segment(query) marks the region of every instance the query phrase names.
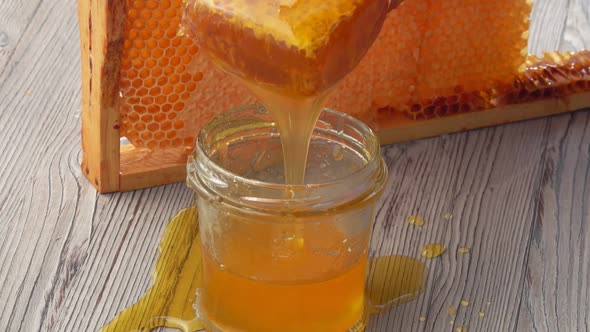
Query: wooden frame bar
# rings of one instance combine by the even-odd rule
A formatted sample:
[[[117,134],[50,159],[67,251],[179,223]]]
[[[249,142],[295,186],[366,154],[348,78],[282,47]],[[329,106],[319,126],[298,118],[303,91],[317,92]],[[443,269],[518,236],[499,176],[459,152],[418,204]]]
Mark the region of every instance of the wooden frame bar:
[[[526,103],[510,105],[503,107],[474,112],[460,114],[423,121],[413,121],[400,114],[392,117],[377,133],[382,144],[389,144],[441,135],[514,122],[548,116],[590,108],[590,92],[571,95],[564,98],[552,98]]]
[[[120,56],[123,41],[125,12],[125,0],[79,0],[78,4],[81,44],[82,74],[83,85],[82,90],[82,143],[83,157],[81,166],[82,172],[96,188],[100,193],[119,191],[120,144],[119,137],[119,94]]]

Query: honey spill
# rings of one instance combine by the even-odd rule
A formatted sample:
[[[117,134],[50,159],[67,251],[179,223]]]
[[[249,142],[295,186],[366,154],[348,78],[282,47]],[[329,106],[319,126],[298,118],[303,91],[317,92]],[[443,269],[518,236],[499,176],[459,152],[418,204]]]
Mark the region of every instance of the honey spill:
[[[436,243],[432,243],[434,244],[429,244],[423,247],[422,251],[422,255],[424,258],[431,259],[436,258],[440,256],[445,252],[446,252],[446,246]]]
[[[446,212],[442,214],[442,218],[446,221],[450,221],[453,217],[453,216],[450,212]]]
[[[126,308],[99,331],[104,332],[149,331],[158,327],[176,328],[184,332],[191,332],[203,329],[203,325],[196,319],[194,304],[196,298],[195,294],[202,284],[202,255],[196,207],[182,210],[170,220],[159,246],[160,252],[153,274],[153,284],[138,302]],[[425,283],[426,269],[424,264],[416,259],[404,256],[384,256],[369,260],[368,266],[367,287],[368,306],[366,309],[372,314],[376,314],[413,300],[422,292]]]
[[[463,307],[465,307],[469,306],[469,302],[466,300],[461,300],[461,302],[460,302]]]
[[[451,317],[455,317],[457,313],[457,308],[453,306],[449,306],[447,310],[447,311]]]
[[[470,251],[470,249],[466,247],[462,247],[458,248],[458,253],[461,254],[468,254]]]
[[[160,252],[153,275],[153,284],[138,302],[127,308],[99,331],[106,332],[148,331],[158,327],[167,327],[180,329],[184,332],[190,332],[202,329],[202,325],[197,321],[193,306],[196,291],[201,283],[201,245],[198,228],[197,209],[193,207],[181,211],[169,222],[159,246]]]
[[[409,216],[408,216],[407,220],[409,224],[420,227],[424,225],[424,218],[418,215],[411,215]]]
[[[422,290],[425,283],[426,269],[424,264],[418,260],[411,257],[403,256],[384,256],[373,259],[370,263],[369,268],[369,275],[367,279],[367,293],[370,303],[370,309],[372,313],[376,313],[383,312],[397,306],[413,300],[419,295]]]

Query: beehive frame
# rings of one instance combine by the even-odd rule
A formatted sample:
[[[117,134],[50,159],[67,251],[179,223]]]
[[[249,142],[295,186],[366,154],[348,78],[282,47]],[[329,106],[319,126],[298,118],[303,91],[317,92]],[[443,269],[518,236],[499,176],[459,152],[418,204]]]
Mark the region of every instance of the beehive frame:
[[[98,1],[80,0],[78,4],[81,39],[82,76],[83,83],[82,92],[82,143],[83,157],[81,166],[83,173],[100,193],[124,191],[182,181],[185,177],[185,165],[177,163],[168,164],[164,162],[153,165],[144,165],[140,168],[129,167],[130,163],[125,163],[126,160],[133,160],[139,152],[130,146],[121,146],[120,135],[120,115],[119,80],[121,64],[120,57],[123,45],[126,0],[112,0]]]
[[[100,193],[132,190],[183,181],[186,175],[184,160],[166,158],[166,151],[151,153],[149,158],[143,158],[145,150],[135,148],[131,145],[122,145],[120,139],[121,121],[119,87],[121,64],[121,53],[123,48],[126,14],[126,0],[106,0],[102,1],[78,0],[81,41],[82,77],[82,147],[83,151],[82,172]],[[387,144],[505,123],[566,112],[590,107],[590,93],[586,87],[582,90],[565,96],[549,96],[536,100],[512,104],[483,111],[463,113],[450,116],[418,121],[409,119],[399,112],[390,114],[379,120],[378,133],[383,144]],[[138,164],[133,162],[141,157],[144,162]],[[590,66],[585,69],[590,76]]]

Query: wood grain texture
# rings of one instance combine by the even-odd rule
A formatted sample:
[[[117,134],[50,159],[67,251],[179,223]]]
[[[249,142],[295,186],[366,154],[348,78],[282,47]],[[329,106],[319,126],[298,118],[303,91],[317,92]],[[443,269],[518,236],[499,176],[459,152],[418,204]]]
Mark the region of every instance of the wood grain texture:
[[[0,1],[0,73],[11,70],[14,66],[15,60],[19,58],[20,54],[15,52],[18,44],[20,44],[25,31],[28,29],[32,19],[40,8],[41,0],[35,0],[31,1]]]
[[[563,35],[568,18],[568,6],[569,0],[534,0],[529,30],[529,53],[541,55],[545,51],[550,51],[559,50],[559,46],[563,39]]]
[[[130,144],[121,146],[120,163],[120,174],[119,178],[120,182],[118,191],[126,191],[147,188],[171,183],[182,182],[186,179],[186,156],[185,147],[177,148],[171,148],[152,151],[148,149],[135,148]]]
[[[79,67],[73,66],[78,60],[78,33],[75,9],[71,3],[64,1],[50,2],[40,2],[34,13],[12,11],[13,17],[28,21],[15,47],[10,63],[0,70],[0,174],[0,302],[0,331],[36,331],[45,317],[47,299],[60,289],[67,287],[85,255],[96,194],[93,189],[81,185],[78,169],[80,152],[79,127]],[[17,5],[23,2],[13,1]]]
[[[416,300],[374,319],[368,331],[451,331],[451,327],[465,324],[469,331],[588,331],[590,306],[590,190],[590,113],[576,113],[385,147],[384,152],[392,175],[379,211],[372,250],[379,254],[395,253],[418,257],[422,245],[434,241],[448,245],[449,251],[438,260],[425,261],[428,267],[428,282],[424,293]],[[157,244],[169,219],[179,210],[192,204],[192,193],[183,183],[126,193],[101,195],[83,178],[78,166],[81,158],[79,106],[81,102],[77,10],[73,0],[33,1],[5,0],[0,3],[0,32],[7,31],[11,44],[0,50],[0,251],[0,331],[95,331],[136,300],[148,289],[157,255]],[[576,47],[590,43],[587,23],[588,1],[538,0],[535,8],[530,48]],[[424,228],[412,228],[403,220],[410,213],[419,213],[427,219]],[[452,326],[446,309],[451,305],[460,308]],[[456,255],[458,245],[472,248],[469,255]],[[440,218],[443,211],[455,215],[449,223]],[[457,305],[462,298],[471,302],[466,308]],[[484,319],[477,315],[483,307]],[[417,320],[422,314],[426,322]]]
[[[571,117],[556,119],[549,123],[548,142],[542,162],[543,171],[539,185],[540,192],[530,234],[530,242],[522,303],[519,314],[519,325],[523,330],[534,331],[590,331],[589,315],[590,309],[590,241],[590,113],[580,112]]]
[[[590,180],[587,157],[590,138],[586,129],[588,118],[587,112],[504,126],[486,130],[387,148],[387,159],[393,172],[390,186],[376,226],[378,255],[399,253],[418,258],[422,246],[429,243],[440,243],[448,246],[448,254],[437,260],[427,262],[429,273],[425,292],[418,300],[407,304],[373,320],[377,331],[402,331],[411,330],[440,331],[464,325],[472,331],[531,331],[517,309],[522,308],[529,298],[526,290],[531,290],[531,281],[543,275],[543,271],[530,270],[529,266],[540,267],[531,262],[536,244],[548,250],[555,242],[550,235],[538,240],[538,229],[540,223],[554,232],[558,227],[555,222],[550,227],[538,220],[540,211],[549,208],[542,202],[548,175],[556,171],[549,165],[555,157],[571,155],[573,168],[580,168],[577,174],[567,173],[585,184]],[[578,289],[584,292],[576,303],[560,311],[588,312],[588,297],[585,288],[577,288],[588,283],[588,278],[587,268],[588,248],[578,247],[567,272],[551,280],[556,283],[575,277],[575,286],[562,288],[563,294],[555,295],[560,301],[566,301],[569,292]],[[587,215],[583,222],[581,216],[572,227],[565,227],[584,239],[590,236],[590,231],[580,225],[589,223]],[[405,222],[406,216],[413,214],[424,215],[426,222],[424,227],[416,228]],[[548,267],[551,271],[567,261],[571,252],[563,250]],[[555,290],[537,283],[533,288],[537,296],[547,296]],[[577,138],[568,152],[557,144],[564,136]],[[579,202],[588,202],[587,190],[580,184],[577,190],[572,186],[566,187],[580,195]],[[538,312],[545,306],[540,298],[530,298],[530,309]],[[549,326],[539,331],[584,331],[571,328],[558,329]],[[569,234],[558,240],[561,246],[570,246]],[[463,255],[456,253],[459,247],[470,247],[470,254]],[[576,158],[574,149],[585,150],[586,157]],[[456,318],[451,316],[446,311],[452,306],[458,309]],[[453,213],[452,221],[445,221],[441,215],[447,212]],[[548,320],[554,324],[559,320],[569,320],[557,316]],[[572,206],[572,211],[585,212],[582,206]],[[459,302],[465,299],[471,304],[463,308]],[[567,123],[576,123],[576,129],[568,128]],[[419,316],[426,316],[425,323],[418,320]],[[485,313],[484,319],[479,317],[480,311]],[[398,239],[399,243],[388,240],[393,238]],[[578,167],[573,161],[578,159]]]
[[[587,0],[570,0],[568,3],[568,18],[563,33],[563,37],[560,41],[559,49],[563,51],[572,51],[584,49],[590,49],[590,38],[586,37],[590,35],[590,6]]]

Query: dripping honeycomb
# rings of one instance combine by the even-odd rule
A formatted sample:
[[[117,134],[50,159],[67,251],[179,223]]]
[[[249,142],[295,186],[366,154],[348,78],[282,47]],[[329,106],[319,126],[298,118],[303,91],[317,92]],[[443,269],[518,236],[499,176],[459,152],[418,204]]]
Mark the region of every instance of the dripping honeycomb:
[[[582,91],[590,91],[590,52],[571,54],[548,53],[539,58],[526,55],[529,8],[529,0],[407,0],[387,15],[382,31],[366,55],[354,70],[342,80],[330,99],[328,106],[351,114],[379,129],[379,124],[393,114],[401,114],[410,120],[422,120],[552,97],[559,97]],[[121,61],[120,89],[121,93],[121,122],[120,135],[127,137],[133,146],[151,151],[174,150],[179,163],[184,162],[200,126],[220,111],[255,102],[256,98],[239,83],[216,68],[191,39],[177,34],[183,11],[182,0],[126,0],[126,23]]]
[[[354,68],[362,58],[376,37],[380,26],[386,16],[389,0],[273,0],[268,1],[234,0],[230,1],[216,0],[210,1],[194,0],[188,2],[185,21],[186,30],[197,39],[210,56],[227,71],[232,73],[248,82],[264,84],[265,88],[276,90],[282,94],[298,96],[317,96],[331,87]]]

